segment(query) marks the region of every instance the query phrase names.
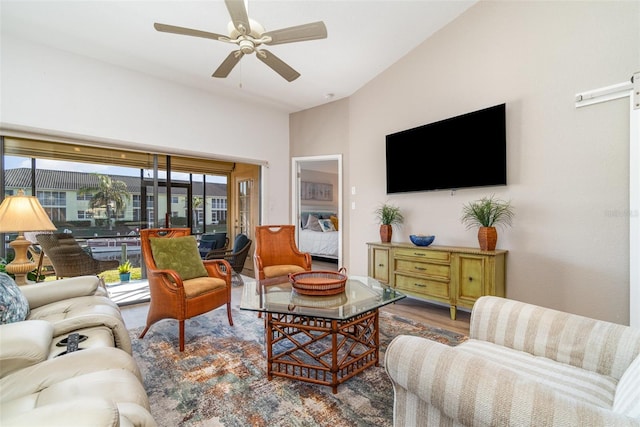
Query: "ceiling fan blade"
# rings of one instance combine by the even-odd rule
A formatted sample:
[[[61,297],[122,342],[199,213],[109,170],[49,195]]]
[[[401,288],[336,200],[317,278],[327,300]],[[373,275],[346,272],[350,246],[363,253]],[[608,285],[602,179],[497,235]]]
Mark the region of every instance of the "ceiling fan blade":
[[[244,55],[240,50],[236,50],[231,52],[227,57],[215,71],[211,77],[224,78],[228,76],[228,75],[237,64]]]
[[[256,50],[256,55],[258,59],[259,59],[279,74],[285,79],[290,82],[298,78],[300,75],[299,73],[277,57],[270,52],[264,49]]]
[[[232,21],[235,28],[242,34],[250,34],[251,32],[247,11],[243,0],[225,0],[226,5]]]
[[[327,34],[326,25],[321,21],[317,22],[266,32],[261,35],[264,36],[269,36],[273,40],[264,44],[272,45],[295,42],[312,40],[326,38]]]
[[[228,38],[226,36],[219,34],[202,31],[193,29],[187,28],[164,24],[158,23],[154,23],[154,27],[157,31],[170,33],[191,36],[204,38],[216,40],[220,40],[220,38]]]

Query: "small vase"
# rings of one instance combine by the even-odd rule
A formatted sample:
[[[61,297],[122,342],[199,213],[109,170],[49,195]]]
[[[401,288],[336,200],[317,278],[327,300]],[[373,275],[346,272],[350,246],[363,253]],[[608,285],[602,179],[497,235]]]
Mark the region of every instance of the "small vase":
[[[389,225],[384,224],[380,225],[380,234],[381,242],[384,243],[388,243],[391,241],[392,233],[392,226],[390,225]]]
[[[123,282],[129,282],[130,280],[130,272],[128,273],[120,273],[120,281]]]
[[[497,231],[495,227],[480,227],[478,231],[478,239],[481,250],[490,251],[495,250],[497,242]]]

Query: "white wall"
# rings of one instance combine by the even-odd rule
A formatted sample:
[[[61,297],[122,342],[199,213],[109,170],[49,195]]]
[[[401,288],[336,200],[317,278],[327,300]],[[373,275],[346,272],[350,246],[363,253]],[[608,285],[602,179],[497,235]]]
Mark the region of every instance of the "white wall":
[[[366,274],[366,241],[379,241],[378,227],[372,211],[385,199],[400,206],[406,218],[404,228],[394,232],[394,241],[407,241],[410,233],[435,233],[436,244],[477,247],[476,230],[466,230],[459,220],[463,203],[491,194],[513,201],[517,214],[512,228],[499,231],[498,248],[509,250],[507,261],[507,297],[625,324],[629,323],[629,164],[629,126],[628,99],[624,99],[577,110],[574,106],[575,93],[628,80],[640,67],[639,2],[509,2],[482,1],[349,98],[348,126],[349,156],[345,164],[345,188],[357,187],[356,196],[345,190],[345,221],[350,220],[345,264],[352,274]],[[452,196],[448,191],[385,195],[384,143],[386,134],[501,103],[507,103],[508,186],[459,190]],[[314,123],[312,109],[300,114],[291,116],[298,134],[292,138],[292,149],[298,145],[297,136],[326,123],[327,111],[319,111]],[[408,167],[422,167],[428,174],[428,163],[438,161],[437,152],[425,145],[426,154],[407,153]],[[340,127],[344,118],[337,118]]]
[[[264,222],[283,222],[289,218],[289,201],[287,192],[281,190],[289,186],[289,157],[274,154],[289,151],[289,114],[240,102],[233,99],[217,97],[94,60],[23,41],[5,37],[2,41],[1,66],[0,122],[5,126],[21,126],[79,135],[90,139],[113,140],[115,144],[137,149],[178,154],[186,154],[231,159],[245,159],[251,163],[269,163],[265,170],[265,189]]]

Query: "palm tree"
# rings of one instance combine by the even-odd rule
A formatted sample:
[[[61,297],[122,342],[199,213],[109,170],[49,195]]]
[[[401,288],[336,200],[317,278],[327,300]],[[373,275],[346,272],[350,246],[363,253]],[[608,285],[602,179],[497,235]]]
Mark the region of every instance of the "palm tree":
[[[192,216],[193,224],[195,224],[195,228],[199,231],[199,227],[197,211],[198,208],[203,205],[204,199],[200,196],[193,196],[192,199]]]
[[[125,182],[118,180],[113,180],[109,176],[101,174],[96,174],[98,179],[98,183],[97,187],[84,187],[78,190],[78,194],[92,194],[92,198],[89,202],[89,206],[93,209],[98,208],[105,208],[109,229],[112,230],[112,222],[111,224],[112,209],[116,215],[122,212],[125,208],[130,196]]]

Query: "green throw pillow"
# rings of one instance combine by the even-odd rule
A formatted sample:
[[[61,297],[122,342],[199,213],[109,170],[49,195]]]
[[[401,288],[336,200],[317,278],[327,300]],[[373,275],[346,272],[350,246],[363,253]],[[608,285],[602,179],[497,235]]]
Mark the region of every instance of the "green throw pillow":
[[[183,280],[187,280],[198,277],[206,277],[208,274],[201,259],[196,240],[194,236],[183,236],[185,237],[167,238],[150,238],[150,243],[152,252],[157,268],[175,270]]]

